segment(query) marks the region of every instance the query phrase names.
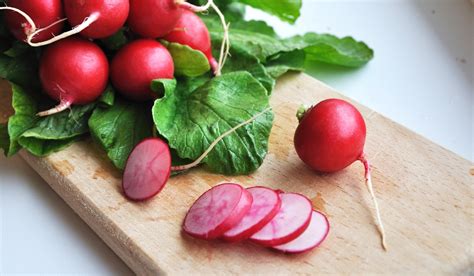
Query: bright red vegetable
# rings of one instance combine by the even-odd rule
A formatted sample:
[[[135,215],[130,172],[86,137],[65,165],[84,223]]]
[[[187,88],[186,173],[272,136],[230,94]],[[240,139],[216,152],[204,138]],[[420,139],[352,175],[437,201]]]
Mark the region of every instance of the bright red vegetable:
[[[308,198],[302,195],[294,193],[280,193],[281,201],[281,207],[279,211],[273,219],[258,232],[251,236],[250,240],[264,246],[274,246],[283,244],[292,241],[303,233],[310,223],[312,211],[312,205]]]
[[[252,197],[250,193],[239,185],[230,183],[225,183],[212,188],[199,197],[189,210],[184,220],[183,229],[186,233],[194,237],[205,239],[214,239],[219,237],[241,221],[250,208],[252,203]]]
[[[136,201],[141,201],[151,198],[162,190],[169,178],[171,170],[171,155],[167,144],[160,139],[154,138],[144,140],[136,146],[128,158],[126,168],[125,167],[122,183],[123,191],[127,198]]]
[[[41,58],[39,71],[41,83],[44,91],[52,98],[60,102],[58,106],[50,110],[38,113],[39,116],[45,116],[60,112],[75,104],[81,105],[90,103],[96,100],[102,93],[105,89],[108,81],[109,71],[109,66],[108,61],[103,51],[95,43],[79,38],[68,38],[51,45],[46,48]]]
[[[378,206],[373,190],[370,171],[370,165],[364,154],[364,149],[366,134],[366,127],[364,119],[358,110],[352,105],[344,100],[336,99],[329,99],[321,102],[308,110],[300,116],[300,123],[296,131],[294,139],[294,143],[296,151],[301,159],[309,166],[316,171],[326,173],[336,172],[341,170],[358,160],[363,163],[365,170],[365,176],[367,185],[375,206],[379,228],[382,238],[382,247],[386,249],[384,229],[382,223]]]
[[[212,54],[212,51],[210,35],[206,25],[204,23],[194,12],[188,10],[182,9],[181,15],[179,19],[175,25],[174,29],[164,37],[165,40],[186,45],[205,54],[210,64],[214,71],[218,70],[218,64]]]
[[[323,214],[314,210],[311,217],[311,221],[308,227],[300,236],[293,240],[287,243],[281,245],[275,246],[273,248],[286,253],[303,253],[311,250],[317,247],[324,241],[328,234],[330,226],[327,217]]]
[[[112,35],[118,31],[125,23],[129,14],[129,9],[130,7],[129,0],[96,0],[92,1],[76,0],[64,0],[64,5],[65,13],[69,21],[72,26],[80,26],[87,18],[94,17],[98,17],[88,27],[81,31],[81,34],[86,37],[95,39],[100,38],[104,38]]]
[[[8,7],[0,7],[1,10],[8,10],[5,14],[5,20],[9,29],[16,38],[21,41],[26,41],[28,35],[35,31],[38,28],[45,28],[63,18],[64,15],[62,1],[60,0],[9,0],[7,3]],[[40,42],[51,38],[60,33],[64,25],[62,21],[47,30],[37,34],[32,40],[34,42]],[[26,18],[16,11],[11,10],[10,8],[15,8],[27,14],[35,24],[35,28],[28,22]]]
[[[180,16],[181,10],[175,0],[130,0],[130,12],[128,20],[128,24],[134,33],[146,38],[157,38],[162,37],[171,31],[175,26]]]
[[[141,39],[129,43],[120,50],[113,59],[111,65],[111,80],[113,84],[121,94],[130,99],[138,101],[143,101],[157,98],[150,87],[153,79],[172,79],[174,76],[174,64],[171,56],[167,49],[158,42],[151,39]]]
[[[253,196],[253,202],[249,211],[238,224],[224,234],[223,238],[228,241],[235,242],[241,241],[247,239],[254,234],[259,231],[269,222],[273,219],[280,209],[281,205],[281,200],[279,194],[274,190],[264,187],[251,187],[246,190]]]

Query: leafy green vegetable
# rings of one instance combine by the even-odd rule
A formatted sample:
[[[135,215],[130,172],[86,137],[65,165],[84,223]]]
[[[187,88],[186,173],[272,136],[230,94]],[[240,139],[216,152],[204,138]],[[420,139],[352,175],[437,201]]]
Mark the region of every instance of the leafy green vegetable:
[[[217,77],[202,85],[202,78],[199,82],[202,86],[197,86],[190,81],[183,87],[178,85],[177,90],[173,92],[167,91],[165,97],[156,101],[152,111],[154,121],[160,134],[168,140],[171,148],[175,149],[180,157],[193,160],[197,159],[209,146],[219,136],[233,127],[257,114],[269,106],[269,100],[266,89],[254,78],[247,72],[234,72]],[[227,174],[247,174],[257,169],[262,163],[267,152],[269,135],[272,125],[273,115],[270,111],[265,115],[261,116],[251,123],[239,129],[219,143],[203,161],[209,169],[215,172]],[[186,89],[192,86],[196,89]]]
[[[202,75],[210,70],[210,65],[208,60],[202,52],[195,50],[188,46],[177,43],[172,43],[162,40],[162,43],[166,46],[170,53],[173,58],[175,69],[175,74],[180,76],[195,77]]]
[[[143,139],[152,135],[152,130],[153,124],[149,110],[150,106],[147,104],[134,103],[117,98],[114,105],[107,108],[99,107],[95,109],[89,120],[89,126],[92,137],[103,147],[110,159],[117,168],[122,169],[125,167],[126,161],[130,153],[137,143]]]
[[[8,125],[6,124],[0,124],[0,148],[3,149],[5,156],[9,150],[10,146],[10,141],[8,133]]]
[[[165,91],[174,91],[176,88],[177,83],[176,79],[157,79],[152,81],[151,88],[159,97],[163,97],[161,96],[165,95]]]
[[[128,43],[129,41],[125,34],[126,30],[124,27],[117,32],[113,35],[107,38],[101,40],[102,43],[105,48],[111,51],[116,51],[120,49]]]
[[[114,104],[115,100],[115,89],[109,84],[106,88],[106,89],[102,94],[98,100],[98,103],[102,105],[103,106],[111,106]]]
[[[80,137],[69,138],[62,140],[45,140],[33,138],[25,137],[21,137],[19,141],[20,145],[34,155],[42,157],[53,153],[62,150],[78,140]]]
[[[289,71],[304,71],[304,68],[306,56],[305,52],[302,50],[294,50],[296,51],[287,52],[279,54],[267,62],[266,67],[268,74],[275,79],[279,78],[281,76]]]
[[[302,4],[302,0],[277,0],[279,1],[271,0],[235,0],[240,2],[251,6],[277,16],[282,20],[293,23],[297,20],[300,15],[300,11]]]

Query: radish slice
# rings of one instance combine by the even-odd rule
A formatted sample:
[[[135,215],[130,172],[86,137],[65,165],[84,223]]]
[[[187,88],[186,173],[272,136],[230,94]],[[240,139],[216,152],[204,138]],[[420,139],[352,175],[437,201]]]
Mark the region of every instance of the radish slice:
[[[122,187],[126,197],[132,200],[139,201],[148,199],[160,192],[166,183],[170,175],[171,167],[171,157],[168,145],[160,139],[156,138],[152,138],[150,139],[146,139],[141,142],[134,148],[127,161],[123,177]]]
[[[306,197],[302,195],[294,193],[282,193],[280,196],[282,201],[280,210],[274,218],[258,232],[249,238],[253,241],[264,246],[274,246],[283,244],[292,241],[304,232],[310,223],[312,211],[312,206],[310,200]]]
[[[223,239],[233,242],[241,241],[247,239],[260,230],[269,222],[273,219],[278,212],[281,206],[281,201],[278,193],[271,189],[263,187],[251,187],[246,190],[252,194],[253,202],[249,211],[238,224],[224,234]]]
[[[201,195],[189,210],[185,218],[183,228],[185,232],[194,237],[205,239],[214,239],[219,237],[240,222],[249,210],[252,204],[252,195],[238,184],[226,183],[214,187]]]
[[[327,217],[323,214],[317,211],[312,211],[311,221],[307,229],[298,237],[292,241],[278,246],[273,247],[273,248],[286,253],[301,253],[306,252],[320,245],[324,241],[327,236],[329,232],[330,226]]]

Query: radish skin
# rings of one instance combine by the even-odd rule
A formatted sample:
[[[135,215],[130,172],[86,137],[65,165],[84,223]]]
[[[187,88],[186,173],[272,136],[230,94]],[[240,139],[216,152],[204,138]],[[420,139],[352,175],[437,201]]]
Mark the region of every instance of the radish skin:
[[[95,43],[79,38],[69,38],[51,45],[46,48],[40,60],[39,73],[42,86],[44,91],[52,98],[60,102],[59,105],[47,111],[38,113],[38,116],[46,116],[60,112],[68,108],[74,104],[82,105],[94,102],[102,93],[105,89],[108,81],[109,73],[109,66],[107,58],[102,50]]]
[[[161,140],[156,138],[151,138],[144,140],[136,146],[128,158],[124,172],[122,183],[122,186],[124,193],[128,199],[135,201],[142,201],[151,198],[160,192],[164,187],[170,175],[171,169],[171,155],[167,144]]]
[[[387,250],[384,227],[382,221],[378,204],[373,189],[371,178],[370,165],[365,155],[364,150],[366,135],[366,127],[364,119],[358,110],[352,105],[344,100],[336,99],[328,99],[305,111],[298,111],[300,122],[295,133],[294,142],[296,151],[301,160],[314,170],[324,173],[330,173],[340,171],[358,160],[364,164],[366,184],[372,199],[376,213],[377,224],[381,237],[381,243],[384,250]]]
[[[253,202],[249,211],[238,224],[224,234],[223,239],[230,242],[238,242],[249,238],[254,234],[259,231],[274,218],[280,209],[281,205],[281,200],[277,192],[269,188],[256,186],[256,187],[247,188],[247,191],[253,196]]]
[[[292,241],[304,232],[310,223],[312,211],[312,206],[310,200],[306,197],[302,195],[294,193],[285,193],[280,194],[281,200],[281,207],[279,211],[273,219],[258,232],[251,236],[250,240],[261,245],[271,247]]]
[[[199,197],[189,210],[184,220],[183,229],[186,233],[194,237],[208,240],[217,238],[221,236],[228,230],[237,224],[243,218],[250,208],[252,203],[252,198],[251,194],[239,185],[231,183],[223,183],[212,188]]]
[[[326,238],[329,232],[330,226],[327,217],[323,214],[317,211],[312,211],[311,221],[307,229],[299,236],[295,239],[287,243],[273,247],[273,249],[287,253],[303,253],[311,250],[319,246]]]

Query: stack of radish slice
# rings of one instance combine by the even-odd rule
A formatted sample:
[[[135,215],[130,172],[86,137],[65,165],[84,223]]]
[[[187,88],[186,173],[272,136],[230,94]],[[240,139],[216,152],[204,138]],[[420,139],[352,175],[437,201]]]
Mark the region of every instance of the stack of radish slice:
[[[208,240],[220,238],[230,242],[236,242],[248,239],[258,244],[288,253],[300,253],[308,251],[318,246],[327,237],[329,230],[329,223],[325,215],[312,209],[312,205],[309,199],[301,194],[291,193],[286,193],[259,186],[245,189],[240,185],[232,183],[223,183],[212,188],[199,197],[187,213],[183,227],[184,231],[191,236]]]

